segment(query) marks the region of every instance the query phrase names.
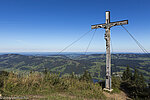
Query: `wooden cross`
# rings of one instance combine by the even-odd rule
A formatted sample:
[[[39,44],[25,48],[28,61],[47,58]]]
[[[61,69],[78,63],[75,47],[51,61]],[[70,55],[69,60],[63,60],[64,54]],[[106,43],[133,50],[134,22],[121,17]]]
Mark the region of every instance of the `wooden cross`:
[[[112,91],[111,86],[111,60],[110,45],[110,28],[114,26],[123,25],[128,24],[128,20],[118,21],[114,22],[110,22],[110,11],[106,11],[106,23],[102,24],[92,25],[91,26],[92,29],[103,28],[105,29],[105,33],[106,47],[106,75],[105,88],[103,89],[110,91]]]

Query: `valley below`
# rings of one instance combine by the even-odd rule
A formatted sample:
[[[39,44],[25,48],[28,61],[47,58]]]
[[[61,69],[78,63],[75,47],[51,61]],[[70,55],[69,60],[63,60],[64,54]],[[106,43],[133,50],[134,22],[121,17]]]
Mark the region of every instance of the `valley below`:
[[[31,71],[34,71],[43,72],[45,69],[53,73],[58,73],[61,75],[66,75],[74,73],[74,74],[78,75],[82,75],[85,70],[89,71],[93,79],[96,79],[101,80],[105,79],[105,54],[90,54],[86,55],[80,54],[75,54],[67,53],[69,54],[65,54],[59,55],[53,54],[35,55],[37,54],[31,55],[33,54],[28,55],[18,54],[4,54],[0,55],[0,70],[3,71],[11,71],[23,74],[27,74]],[[146,80],[148,80],[150,76],[150,53],[149,55],[143,54],[112,54],[111,69],[112,67],[112,74],[116,74],[121,76],[122,73],[126,68],[128,65],[133,73],[135,68],[138,69],[139,72],[143,74]]]

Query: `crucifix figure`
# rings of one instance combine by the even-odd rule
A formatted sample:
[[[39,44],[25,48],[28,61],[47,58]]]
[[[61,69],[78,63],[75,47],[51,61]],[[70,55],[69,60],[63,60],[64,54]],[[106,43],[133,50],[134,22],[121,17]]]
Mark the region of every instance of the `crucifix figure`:
[[[114,26],[123,25],[128,24],[128,20],[118,21],[114,22],[110,22],[110,11],[106,11],[106,22],[103,24],[92,25],[91,27],[92,29],[103,28],[105,29],[105,33],[106,47],[106,75],[105,88],[103,89],[110,91],[111,92],[112,91],[111,86],[111,60],[110,45],[110,28]]]

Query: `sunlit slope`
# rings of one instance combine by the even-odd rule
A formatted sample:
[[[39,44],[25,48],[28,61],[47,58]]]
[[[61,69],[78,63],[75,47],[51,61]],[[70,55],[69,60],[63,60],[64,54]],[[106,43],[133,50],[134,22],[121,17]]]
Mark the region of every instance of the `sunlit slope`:
[[[39,56],[30,56],[15,54],[7,54],[3,55],[0,55],[0,68],[1,70],[25,72],[34,71],[44,71],[44,69],[46,69],[52,72],[56,72],[62,74],[70,74],[73,72],[75,72],[75,74],[81,74],[86,70],[88,70],[94,78],[104,78],[105,74],[105,56],[104,54],[100,54],[82,55],[67,55]],[[144,74],[145,78],[146,78],[150,77],[150,59],[147,55],[141,54],[113,54],[112,57],[112,71],[115,72],[121,72],[128,66],[130,67],[132,71],[136,67],[140,72]]]

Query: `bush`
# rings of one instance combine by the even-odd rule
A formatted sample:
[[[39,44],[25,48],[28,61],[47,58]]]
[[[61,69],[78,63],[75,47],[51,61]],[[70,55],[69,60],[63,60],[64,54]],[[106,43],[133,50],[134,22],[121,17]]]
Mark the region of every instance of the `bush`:
[[[82,76],[81,75],[80,80],[83,80],[88,82],[92,82],[92,78],[89,72],[86,70]]]
[[[120,87],[121,81],[120,77],[114,76],[112,76],[112,84],[113,92],[118,93],[120,92]]]
[[[3,84],[2,90],[4,91],[4,95],[26,95],[43,94],[48,94],[53,92],[64,93],[75,96],[85,98],[90,98],[105,99],[105,96],[103,95],[101,86],[98,85],[100,84],[95,84],[88,80],[84,78],[83,80],[79,80],[79,78],[68,76],[70,77],[59,77],[59,74],[57,74],[49,73],[49,72],[45,74],[37,72],[33,72],[29,74],[30,75],[20,77],[19,78],[17,74],[10,73],[7,78],[4,82],[4,86]]]
[[[131,73],[130,75],[126,74],[123,74],[123,78],[122,76],[123,82],[121,84],[121,89],[122,87],[125,91],[126,92],[130,95],[129,96],[133,98],[134,99],[138,99],[136,98],[143,99],[148,99],[149,97],[148,90],[146,86],[145,80],[142,74],[135,68],[133,76],[129,68],[128,68],[123,72],[126,73]]]

